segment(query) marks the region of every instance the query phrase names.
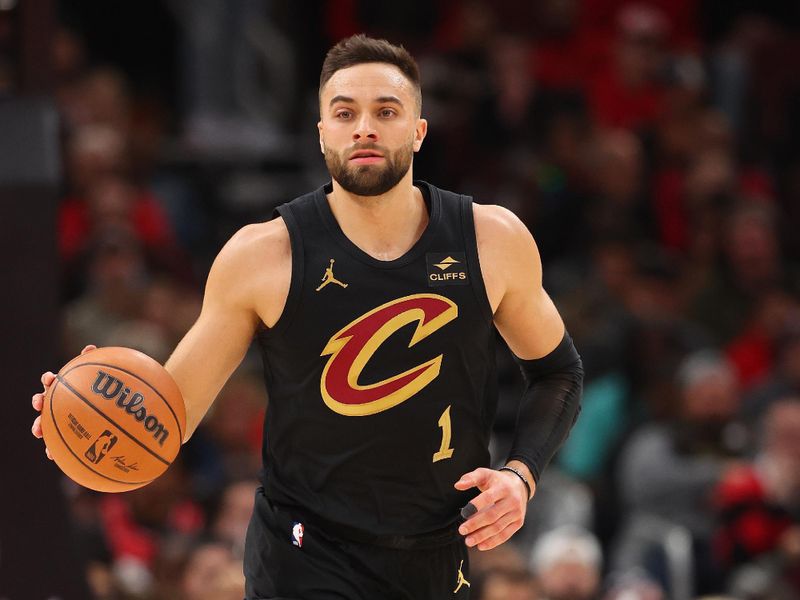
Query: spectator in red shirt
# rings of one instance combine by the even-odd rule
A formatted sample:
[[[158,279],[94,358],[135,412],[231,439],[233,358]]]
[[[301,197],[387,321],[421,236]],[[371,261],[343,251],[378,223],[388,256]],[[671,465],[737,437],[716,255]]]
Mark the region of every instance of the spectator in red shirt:
[[[123,177],[118,175],[106,174],[98,177],[88,184],[84,197],[68,197],[62,202],[59,212],[59,237],[62,259],[68,262],[78,257],[91,242],[96,233],[112,227],[129,230],[148,250],[164,250],[174,245],[175,241],[171,226],[163,209],[156,198],[151,193],[137,188]]]
[[[666,40],[670,24],[657,8],[637,5],[631,5],[621,11],[618,18],[618,35],[612,62],[593,78],[588,88],[589,102],[596,121],[600,126],[633,129],[647,128],[652,125],[661,112],[664,98],[664,87],[660,79],[666,59]]]
[[[786,397],[770,406],[763,422],[763,435],[757,457],[751,463],[732,469],[722,480],[715,491],[715,503],[720,522],[716,537],[715,549],[721,562],[732,573],[746,565],[758,562],[758,568],[770,574],[768,578],[776,581],[782,578],[789,582],[800,592],[800,397]]]

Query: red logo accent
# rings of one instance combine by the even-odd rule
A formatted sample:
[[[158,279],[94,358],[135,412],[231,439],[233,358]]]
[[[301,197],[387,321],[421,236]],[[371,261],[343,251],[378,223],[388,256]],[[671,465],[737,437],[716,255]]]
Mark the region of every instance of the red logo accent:
[[[433,294],[417,294],[397,299],[382,305],[355,320],[332,336],[320,355],[331,355],[324,369],[321,380],[321,394],[326,404],[337,413],[352,416],[361,416],[377,413],[402,403],[426,386],[439,375],[443,355],[439,355],[418,366],[397,375],[369,385],[359,385],[358,379],[366,364],[382,343],[403,326],[416,322],[417,327],[408,345],[409,348],[457,317],[458,312],[457,305],[445,297]]]

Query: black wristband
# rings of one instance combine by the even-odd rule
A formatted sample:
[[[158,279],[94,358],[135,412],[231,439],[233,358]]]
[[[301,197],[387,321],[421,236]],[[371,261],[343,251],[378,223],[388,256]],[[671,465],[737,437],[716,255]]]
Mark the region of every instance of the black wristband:
[[[504,466],[497,470],[502,471],[508,471],[513,473],[521,479],[525,486],[527,490],[527,498],[528,502],[531,499],[532,491],[531,487],[527,479],[521,471],[513,467],[509,466]]]

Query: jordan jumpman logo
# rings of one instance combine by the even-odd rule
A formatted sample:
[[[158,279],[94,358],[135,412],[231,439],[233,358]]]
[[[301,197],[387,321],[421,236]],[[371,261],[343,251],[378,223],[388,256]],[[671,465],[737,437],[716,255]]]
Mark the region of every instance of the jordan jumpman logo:
[[[452,593],[456,594],[461,588],[464,585],[471,587],[470,583],[464,576],[462,572],[463,560],[461,560],[458,571],[458,575],[457,586]]]
[[[348,284],[342,282],[336,279],[333,273],[333,265],[335,261],[334,259],[330,259],[330,266],[326,269],[322,279],[322,284],[315,290],[318,292],[323,288],[330,283],[335,283],[343,288],[347,288]]]

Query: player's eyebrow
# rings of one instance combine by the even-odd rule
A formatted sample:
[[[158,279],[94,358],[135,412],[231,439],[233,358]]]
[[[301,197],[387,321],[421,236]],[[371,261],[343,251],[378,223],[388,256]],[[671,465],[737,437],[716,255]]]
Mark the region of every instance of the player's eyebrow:
[[[402,107],[403,105],[402,101],[398,97],[394,96],[382,96],[376,99],[377,103],[392,103],[397,104]]]
[[[403,105],[402,101],[396,96],[383,96],[376,98],[375,103],[393,103],[398,105],[402,107]],[[355,100],[351,97],[346,96],[342,95],[335,95],[330,101],[329,106],[333,106],[335,104],[339,102],[348,103],[355,103]]]
[[[353,98],[342,95],[338,95],[333,97],[330,101],[329,106],[333,106],[335,104],[339,102],[350,103],[354,103],[355,101]]]

